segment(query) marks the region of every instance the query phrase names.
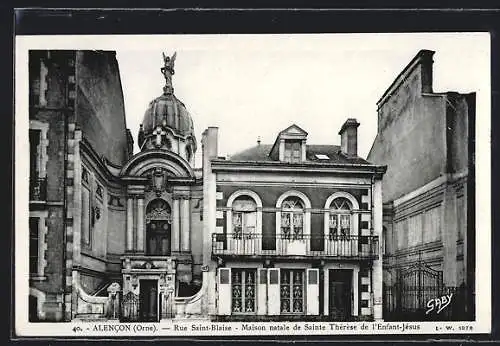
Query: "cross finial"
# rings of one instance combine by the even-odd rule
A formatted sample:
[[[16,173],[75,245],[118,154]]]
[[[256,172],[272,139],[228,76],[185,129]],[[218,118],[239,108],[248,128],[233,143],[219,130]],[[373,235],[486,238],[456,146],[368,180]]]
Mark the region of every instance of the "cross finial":
[[[161,146],[162,142],[162,136],[166,135],[166,133],[161,127],[157,127],[153,132],[153,133],[156,137],[156,146],[159,147]]]

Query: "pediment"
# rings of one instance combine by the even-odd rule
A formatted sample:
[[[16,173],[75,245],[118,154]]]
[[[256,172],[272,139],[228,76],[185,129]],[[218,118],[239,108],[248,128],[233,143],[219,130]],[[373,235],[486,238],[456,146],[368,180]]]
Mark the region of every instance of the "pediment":
[[[309,134],[308,133],[297,125],[295,124],[293,124],[287,128],[279,133],[282,135],[303,136],[304,137],[305,137]]]

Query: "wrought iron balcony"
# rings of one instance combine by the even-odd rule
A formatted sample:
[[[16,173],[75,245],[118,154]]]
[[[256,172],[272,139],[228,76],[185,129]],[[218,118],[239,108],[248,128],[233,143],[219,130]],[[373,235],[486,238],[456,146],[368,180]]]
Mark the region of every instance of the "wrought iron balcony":
[[[378,257],[379,251],[379,240],[378,236],[359,236],[355,235],[341,236],[320,236],[302,235],[297,237],[279,234],[275,235],[265,235],[253,233],[230,233],[212,234],[212,254],[218,256],[286,256],[329,257],[343,259],[373,259]]]
[[[47,189],[47,178],[45,177],[42,178],[38,177],[36,178],[30,178],[29,195],[30,199],[28,200],[33,201],[46,201]]]

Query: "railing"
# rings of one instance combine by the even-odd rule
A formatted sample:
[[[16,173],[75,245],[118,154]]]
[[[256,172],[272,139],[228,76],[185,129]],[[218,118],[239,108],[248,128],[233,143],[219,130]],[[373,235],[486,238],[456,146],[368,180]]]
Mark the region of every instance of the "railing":
[[[379,250],[378,241],[378,236],[359,236],[355,235],[343,236],[320,236],[302,235],[298,236],[278,234],[279,235],[265,235],[253,233],[230,233],[224,234],[212,234],[212,255],[241,256],[309,256],[347,258],[374,258],[378,257]]]
[[[46,177],[42,178],[36,177],[38,178],[30,178],[29,195],[30,199],[28,200],[33,201],[45,201],[46,199],[47,185],[47,179]]]

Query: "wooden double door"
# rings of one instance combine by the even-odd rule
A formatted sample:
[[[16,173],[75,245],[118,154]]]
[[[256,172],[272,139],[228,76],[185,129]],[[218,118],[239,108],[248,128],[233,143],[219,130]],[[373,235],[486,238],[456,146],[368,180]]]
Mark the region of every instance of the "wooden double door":
[[[329,269],[329,314],[332,320],[341,321],[346,321],[350,319],[352,315],[351,307],[352,305],[352,282],[353,270],[343,270]]]

